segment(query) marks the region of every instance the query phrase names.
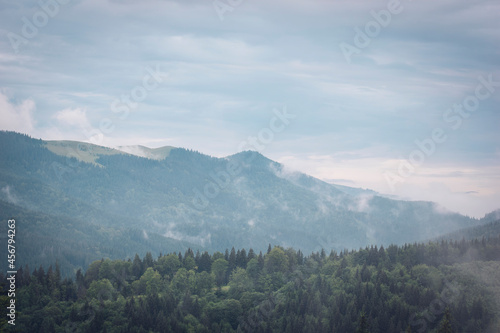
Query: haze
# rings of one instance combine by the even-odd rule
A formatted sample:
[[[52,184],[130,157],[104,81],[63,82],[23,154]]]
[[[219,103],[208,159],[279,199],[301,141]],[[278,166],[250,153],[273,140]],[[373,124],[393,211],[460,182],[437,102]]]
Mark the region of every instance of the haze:
[[[333,183],[370,189],[399,198],[436,201],[446,209],[477,217],[500,207],[500,116],[498,108],[500,97],[499,1],[316,1],[233,1],[233,7],[223,7],[211,1],[59,1],[44,11],[36,1],[3,1],[0,7],[0,129],[17,131],[48,140],[75,140],[92,142],[111,147],[135,145],[184,147],[220,157],[248,149],[258,150],[266,156],[291,168]],[[293,115],[284,122],[271,123],[277,112]],[[257,145],[241,144],[250,142],[249,137],[257,138]]]

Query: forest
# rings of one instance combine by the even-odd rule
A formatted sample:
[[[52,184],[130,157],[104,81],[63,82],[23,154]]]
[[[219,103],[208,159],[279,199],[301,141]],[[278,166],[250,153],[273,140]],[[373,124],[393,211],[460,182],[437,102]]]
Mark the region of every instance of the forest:
[[[59,264],[31,269],[27,266],[18,270],[16,284],[16,302],[17,318],[15,326],[8,325],[5,318],[1,318],[0,327],[15,332],[373,332],[499,332],[500,282],[497,277],[500,270],[500,236],[487,238],[456,241],[440,241],[383,247],[372,246],[356,250],[327,253],[323,250],[306,255],[299,250],[270,245],[266,253],[242,249],[212,253],[189,250],[184,252],[161,254],[156,259],[149,253],[126,260],[104,259],[92,262],[83,273],[80,268],[71,278],[62,279]],[[1,307],[7,306],[6,277],[2,275]]]

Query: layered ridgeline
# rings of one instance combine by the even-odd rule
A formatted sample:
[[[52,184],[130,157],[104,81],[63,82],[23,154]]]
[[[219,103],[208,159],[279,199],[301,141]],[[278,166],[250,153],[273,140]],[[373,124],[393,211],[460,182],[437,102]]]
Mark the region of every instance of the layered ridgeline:
[[[0,196],[3,218],[18,218],[19,263],[53,263],[55,259],[83,268],[92,260],[103,257],[121,258],[148,251],[156,255],[161,251],[196,249],[214,251],[236,246],[257,251],[267,249],[268,243],[300,249],[306,254],[323,248],[339,250],[362,247],[368,244],[402,244],[428,239],[466,227],[478,225],[483,221],[444,211],[432,202],[414,202],[393,200],[368,191],[332,185],[298,172],[288,172],[284,166],[270,160],[258,153],[247,151],[223,158],[216,158],[185,149],[169,147],[150,149],[144,147],[122,148],[128,152],[70,141],[42,141],[12,132],[0,132]],[[78,260],[68,256],[76,251],[81,254]]]

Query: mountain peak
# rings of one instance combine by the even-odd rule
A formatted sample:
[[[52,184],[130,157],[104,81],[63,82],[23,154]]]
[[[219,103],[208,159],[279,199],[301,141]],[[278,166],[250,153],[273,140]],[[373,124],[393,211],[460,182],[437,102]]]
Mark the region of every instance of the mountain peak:
[[[256,167],[262,167],[267,168],[272,165],[278,167],[280,164],[266,157],[257,151],[248,150],[244,151],[229,156],[225,158],[235,161],[244,165]]]
[[[169,146],[165,146],[157,148],[150,148],[145,146],[139,145],[133,145],[129,146],[120,146],[116,147],[117,150],[133,155],[146,158],[157,160],[162,160],[169,156],[172,149],[176,149],[176,147]]]
[[[245,150],[247,151],[242,151],[232,155],[227,156],[227,158],[232,159],[242,160],[255,161],[255,160],[260,161],[275,162],[273,161],[262,154],[260,152],[252,150]]]

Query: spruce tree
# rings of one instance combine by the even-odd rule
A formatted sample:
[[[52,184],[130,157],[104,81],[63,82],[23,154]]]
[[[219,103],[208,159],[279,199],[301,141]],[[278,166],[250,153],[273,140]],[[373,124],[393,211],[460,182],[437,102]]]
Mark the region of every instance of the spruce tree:
[[[358,333],[369,333],[368,324],[364,311],[363,313],[362,311],[359,321],[358,329],[355,331]]]
[[[448,307],[447,309],[446,307],[445,314],[442,321],[441,322],[440,327],[438,333],[453,333],[452,327],[451,324],[451,315]]]

